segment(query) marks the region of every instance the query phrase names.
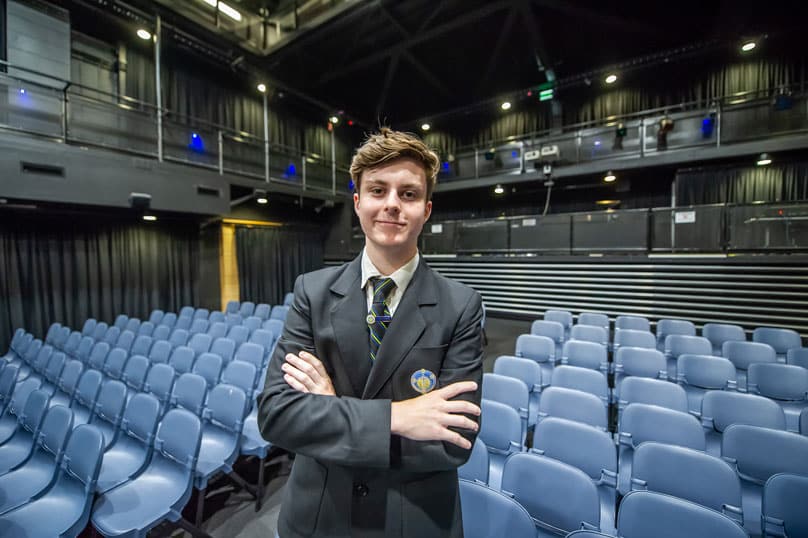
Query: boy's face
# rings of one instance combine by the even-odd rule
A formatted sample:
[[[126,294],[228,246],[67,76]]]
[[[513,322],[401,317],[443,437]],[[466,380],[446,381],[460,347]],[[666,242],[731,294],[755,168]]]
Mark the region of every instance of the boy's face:
[[[414,253],[417,248],[417,240],[424,224],[431,214],[432,202],[426,199],[427,193],[425,171],[417,161],[407,158],[403,158],[363,172],[360,184],[360,192],[354,194],[354,206],[367,242],[381,252],[387,251],[393,253]]]

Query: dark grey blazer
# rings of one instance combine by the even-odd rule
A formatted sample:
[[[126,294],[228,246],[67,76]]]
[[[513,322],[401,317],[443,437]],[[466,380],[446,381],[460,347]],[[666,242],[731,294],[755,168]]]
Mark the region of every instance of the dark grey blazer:
[[[284,494],[278,525],[281,538],[316,537],[463,537],[456,468],[466,462],[471,452],[448,443],[414,441],[390,434],[390,402],[420,396],[411,384],[411,374],[423,368],[437,374],[437,388],[466,379],[482,383],[481,298],[475,290],[435,273],[422,259],[404,293],[380,347],[375,364],[369,362],[366,294],[361,288],[361,256],[342,266],[315,271],[298,277],[294,292],[295,298],[269,367],[265,387],[259,399],[258,424],[262,435],[273,444],[298,454]],[[281,366],[287,353],[307,350],[324,362],[338,397],[304,394],[291,389],[284,380]],[[459,396],[479,405],[482,391],[478,391]],[[460,432],[473,443],[475,434]]]

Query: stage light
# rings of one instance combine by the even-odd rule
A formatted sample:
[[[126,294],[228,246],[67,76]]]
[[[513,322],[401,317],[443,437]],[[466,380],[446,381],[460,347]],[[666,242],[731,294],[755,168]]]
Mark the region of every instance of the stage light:
[[[256,199],[256,202],[263,205],[268,203],[268,199],[264,197],[260,197]]]
[[[139,38],[145,40],[149,40],[152,38],[152,34],[148,31],[144,29],[138,29],[136,33]]]
[[[510,102],[506,101],[500,105],[502,110],[509,110],[511,107],[512,106]]]
[[[767,153],[761,153],[756,163],[757,166],[766,166],[771,164],[772,160],[769,154]]]
[[[338,124],[339,120],[340,119],[336,116],[331,116],[329,119],[330,123],[334,125]]]
[[[204,153],[205,149],[204,146],[204,142],[201,136],[198,133],[194,132],[191,135],[191,139],[188,148],[193,151],[200,153]]]
[[[424,123],[421,125],[421,129],[424,131],[426,131],[430,130],[431,127],[429,123]]]
[[[597,205],[606,206],[615,206],[620,204],[620,200],[604,199],[602,200],[598,200],[594,203]]]
[[[262,83],[259,83],[257,86],[257,90],[262,93],[265,93],[267,89],[266,85]]]
[[[749,52],[756,48],[756,44],[754,41],[750,41],[745,43],[741,46],[741,51],[744,52]]]
[[[603,177],[603,181],[607,183],[610,183],[615,181],[616,180],[616,176],[612,171],[608,171],[606,175]]]
[[[21,95],[25,95],[26,94],[26,90],[23,88],[22,87],[19,91],[19,92]]]
[[[494,190],[494,193],[498,195],[500,195],[504,193],[504,188],[501,186],[503,185],[497,185]]]
[[[156,221],[157,219],[157,217],[153,215],[150,215],[146,214],[148,215],[143,215],[143,217],[142,217],[144,221]]]
[[[605,79],[606,84],[612,84],[617,81],[617,75],[613,74],[609,74]]]

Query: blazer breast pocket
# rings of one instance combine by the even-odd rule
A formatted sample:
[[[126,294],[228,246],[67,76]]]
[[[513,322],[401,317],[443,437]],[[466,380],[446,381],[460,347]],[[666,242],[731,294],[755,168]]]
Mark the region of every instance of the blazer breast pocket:
[[[444,359],[449,346],[448,344],[433,346],[416,346],[411,349],[406,358],[399,367],[397,378],[398,397],[404,399],[415,397],[437,388],[437,383]]]

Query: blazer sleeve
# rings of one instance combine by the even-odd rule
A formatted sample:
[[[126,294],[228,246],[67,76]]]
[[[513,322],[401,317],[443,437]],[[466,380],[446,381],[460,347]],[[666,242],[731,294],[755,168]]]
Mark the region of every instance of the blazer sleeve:
[[[467,400],[479,406],[482,393],[483,355],[481,322],[482,316],[482,300],[478,292],[472,291],[469,299],[457,323],[440,371],[438,375],[438,388],[457,382],[471,380],[477,382],[478,391],[463,393],[453,400]],[[391,465],[407,471],[420,472],[444,471],[455,469],[466,462],[470,456],[471,449],[466,450],[454,444],[441,441],[417,441],[393,435]],[[451,428],[474,444],[477,434],[468,430]],[[479,424],[479,417],[468,416],[473,420]]]
[[[271,443],[290,451],[314,458],[321,462],[350,466],[385,468],[390,466],[390,400],[362,400],[357,398],[327,396],[304,393],[294,390],[285,382],[281,368],[287,354],[306,350],[313,353],[315,349],[311,318],[311,304],[305,288],[305,274],[296,279],[294,291],[294,302],[288,313],[283,334],[279,339],[269,365],[264,389],[259,398],[257,421],[262,436]]]

